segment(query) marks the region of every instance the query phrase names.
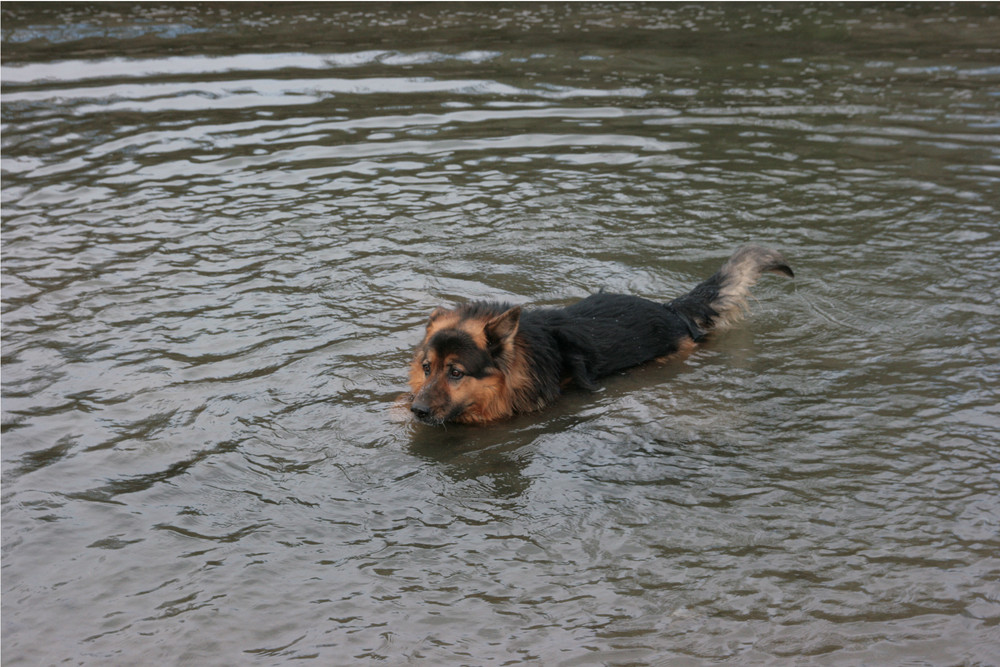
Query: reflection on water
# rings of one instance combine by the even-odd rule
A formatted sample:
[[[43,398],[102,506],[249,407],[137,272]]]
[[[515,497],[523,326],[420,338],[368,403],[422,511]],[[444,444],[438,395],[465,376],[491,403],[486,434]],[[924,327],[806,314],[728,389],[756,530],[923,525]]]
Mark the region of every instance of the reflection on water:
[[[1000,435],[998,154],[998,16],[993,5],[587,5],[5,5],[2,10],[3,638],[5,663],[277,664],[290,660],[448,664],[874,663],[991,664],[1000,640],[997,440]],[[471,297],[557,305],[601,288],[665,299],[686,291],[747,240],[782,248],[797,272],[795,281],[761,280],[749,320],[680,364],[644,367],[587,392],[570,392],[550,410],[487,429],[415,425],[391,410],[429,310]]]

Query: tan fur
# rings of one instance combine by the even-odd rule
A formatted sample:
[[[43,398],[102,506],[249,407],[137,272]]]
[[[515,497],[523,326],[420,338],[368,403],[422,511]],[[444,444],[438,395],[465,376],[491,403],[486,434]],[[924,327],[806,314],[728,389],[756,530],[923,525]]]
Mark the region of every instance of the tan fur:
[[[658,363],[669,363],[679,361],[685,359],[693,353],[700,346],[692,338],[685,338],[678,342],[678,350],[668,355],[654,359]]]
[[[750,288],[754,285],[763,272],[771,272],[792,275],[784,258],[780,253],[774,250],[755,245],[745,245],[737,250],[723,265],[719,272],[725,277],[725,282],[712,306],[719,314],[712,326],[712,330],[720,331],[741,321],[749,311]]]
[[[511,349],[511,363],[506,375],[506,397],[507,408],[511,414],[518,412],[530,412],[539,409],[544,406],[544,401],[540,400],[532,389],[534,382],[532,376],[532,371],[529,365],[529,356],[523,349],[523,342],[515,339],[514,343]]]
[[[459,320],[459,315],[454,311],[438,307],[431,314],[428,321],[424,342],[425,343],[438,331],[455,327]]]

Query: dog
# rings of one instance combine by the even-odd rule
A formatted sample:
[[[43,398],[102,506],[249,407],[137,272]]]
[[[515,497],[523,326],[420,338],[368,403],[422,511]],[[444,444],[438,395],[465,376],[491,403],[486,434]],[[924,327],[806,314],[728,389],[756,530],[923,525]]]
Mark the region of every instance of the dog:
[[[684,356],[693,351],[708,335],[740,320],[745,312],[750,288],[765,271],[794,277],[793,271],[778,251],[749,244],[737,250],[716,273],[684,295],[664,304],[634,296],[599,292],[566,307],[523,310],[521,306],[506,303],[475,301],[453,309],[437,308],[431,313],[422,342],[417,347],[409,371],[409,409],[418,420],[429,424],[454,423],[484,425],[539,410],[556,400],[563,390],[573,385],[595,391],[599,379],[651,361]]]

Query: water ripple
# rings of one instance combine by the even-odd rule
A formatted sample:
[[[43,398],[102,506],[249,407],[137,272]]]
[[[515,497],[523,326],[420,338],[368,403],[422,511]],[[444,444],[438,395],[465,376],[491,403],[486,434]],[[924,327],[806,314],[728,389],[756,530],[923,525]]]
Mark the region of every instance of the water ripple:
[[[121,7],[22,4],[3,8],[3,450],[4,650],[10,664],[135,662],[221,664],[299,659],[449,663],[857,662],[990,663],[997,637],[998,525],[998,332],[997,70],[989,61],[997,18],[977,5],[817,7],[635,5],[429,6]],[[602,288],[665,300],[692,287],[746,240],[781,247],[797,271],[795,281],[760,280],[745,324],[717,336],[687,360],[607,379],[598,392],[569,391],[551,410],[486,429],[414,425],[397,405],[411,351],[432,308],[476,297],[555,306]]]

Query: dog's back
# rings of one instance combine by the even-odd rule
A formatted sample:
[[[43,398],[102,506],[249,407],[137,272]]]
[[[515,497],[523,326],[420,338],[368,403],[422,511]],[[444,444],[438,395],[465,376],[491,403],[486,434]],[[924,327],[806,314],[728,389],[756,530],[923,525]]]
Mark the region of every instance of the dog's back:
[[[534,345],[533,349],[559,355],[563,368],[563,382],[571,380],[582,387],[593,389],[598,379],[677,352],[687,333],[684,322],[662,304],[636,296],[599,292],[565,308],[525,312],[522,316],[522,330],[529,341],[549,339],[549,345]]]

